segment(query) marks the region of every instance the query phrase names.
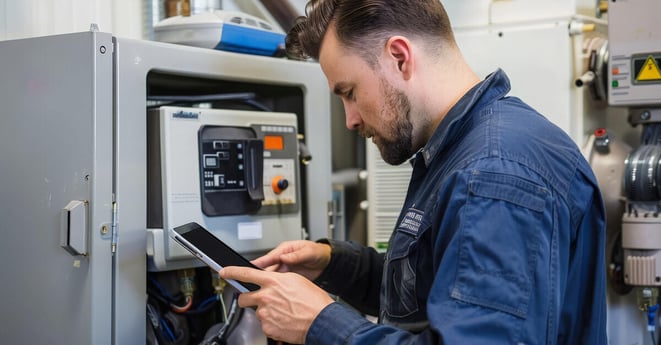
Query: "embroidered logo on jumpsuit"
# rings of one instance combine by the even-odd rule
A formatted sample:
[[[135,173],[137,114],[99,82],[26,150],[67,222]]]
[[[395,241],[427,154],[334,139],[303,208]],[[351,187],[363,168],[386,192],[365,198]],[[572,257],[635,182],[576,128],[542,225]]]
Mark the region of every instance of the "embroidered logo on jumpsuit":
[[[417,237],[418,232],[422,223],[423,215],[424,217],[424,212],[413,208],[409,208],[409,209],[404,216],[397,228],[397,231],[402,231],[410,234]]]

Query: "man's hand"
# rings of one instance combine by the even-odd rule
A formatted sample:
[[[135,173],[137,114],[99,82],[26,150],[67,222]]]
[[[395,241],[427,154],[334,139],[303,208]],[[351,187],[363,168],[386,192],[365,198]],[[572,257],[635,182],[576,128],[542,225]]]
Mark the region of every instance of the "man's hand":
[[[316,317],[325,307],[334,302],[327,293],[299,274],[263,271],[244,267],[231,266],[220,269],[220,276],[224,279],[231,279],[259,285],[260,289],[256,291],[243,293],[239,297],[238,302],[241,307],[256,307],[256,316],[261,321],[263,333],[270,338],[294,344],[303,344],[309,328]]]
[[[329,263],[331,255],[331,247],[326,244],[302,240],[284,242],[265,255],[252,261],[256,266],[264,268],[269,271],[286,272],[294,272],[304,276],[310,280],[316,280]]]

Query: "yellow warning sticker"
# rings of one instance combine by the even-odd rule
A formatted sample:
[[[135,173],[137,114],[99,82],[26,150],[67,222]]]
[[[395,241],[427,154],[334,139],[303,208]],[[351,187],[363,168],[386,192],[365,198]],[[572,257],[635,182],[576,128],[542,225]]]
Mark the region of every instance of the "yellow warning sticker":
[[[661,80],[661,72],[654,57],[650,55],[646,60],[643,66],[637,76],[636,81],[644,81]]]

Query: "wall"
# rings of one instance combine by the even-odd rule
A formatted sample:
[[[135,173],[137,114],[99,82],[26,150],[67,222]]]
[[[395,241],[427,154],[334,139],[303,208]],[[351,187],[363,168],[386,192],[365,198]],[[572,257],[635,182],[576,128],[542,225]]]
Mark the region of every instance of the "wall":
[[[89,30],[91,23],[96,23],[101,31],[112,32],[117,36],[131,38],[141,38],[143,34],[143,1],[128,0],[0,0],[0,40],[4,40],[76,32]]]

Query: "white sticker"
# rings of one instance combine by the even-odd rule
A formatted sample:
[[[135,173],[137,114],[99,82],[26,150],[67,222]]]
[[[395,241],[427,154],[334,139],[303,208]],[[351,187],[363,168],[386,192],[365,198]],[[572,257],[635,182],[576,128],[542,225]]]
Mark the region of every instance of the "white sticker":
[[[244,223],[238,223],[238,239],[241,240],[260,239],[263,237],[262,230],[262,222],[248,222]]]

